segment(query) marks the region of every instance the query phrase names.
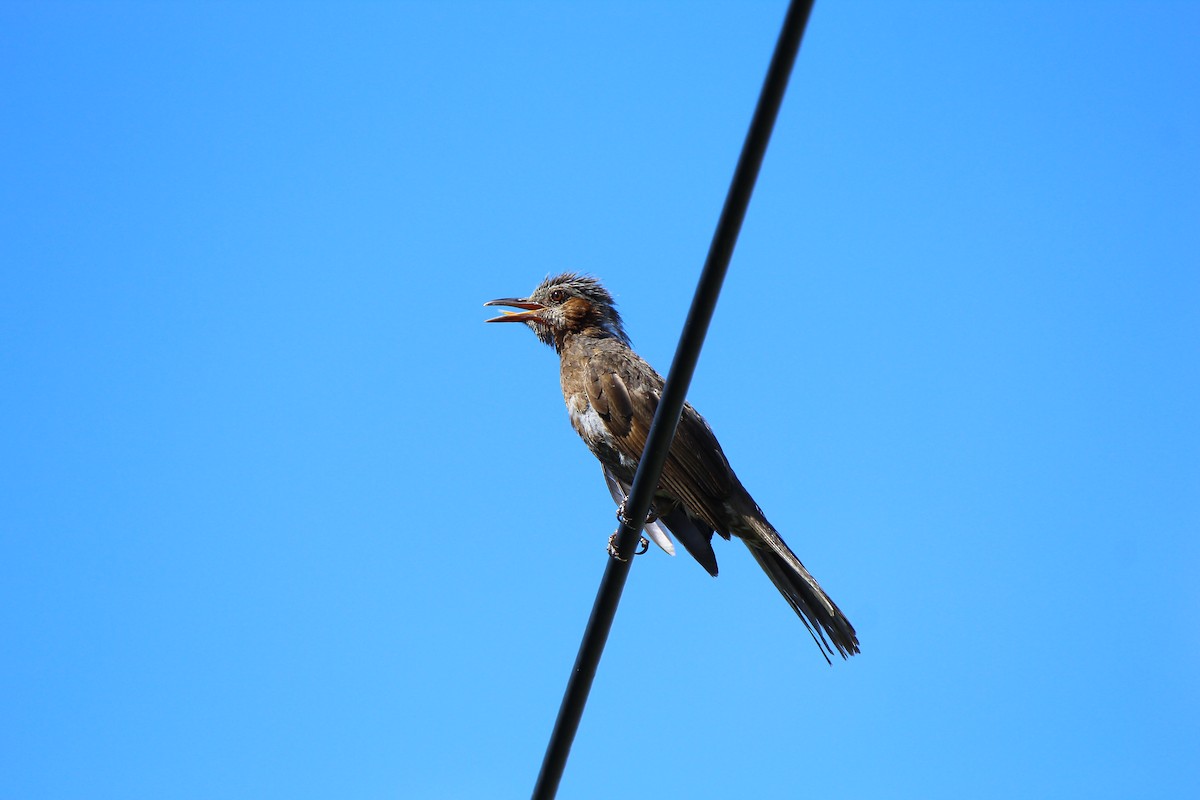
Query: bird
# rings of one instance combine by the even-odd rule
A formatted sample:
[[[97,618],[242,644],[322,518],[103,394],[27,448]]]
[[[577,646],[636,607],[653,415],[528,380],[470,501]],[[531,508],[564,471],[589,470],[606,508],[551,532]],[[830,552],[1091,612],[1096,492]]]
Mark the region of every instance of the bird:
[[[613,297],[594,276],[572,272],[546,277],[528,297],[494,299],[484,304],[519,310],[503,310],[488,323],[523,323],[559,355],[561,387],[571,424],[602,466],[605,481],[615,502],[624,507],[664,385],[664,378],[634,351]],[[827,662],[835,653],[844,659],[860,652],[857,634],[850,622],[781,537],[735,474],[709,424],[689,403],[685,403],[643,531],[671,556],[675,553],[668,530],[712,577],[719,575],[712,539],[714,534],[740,539],[807,628]]]

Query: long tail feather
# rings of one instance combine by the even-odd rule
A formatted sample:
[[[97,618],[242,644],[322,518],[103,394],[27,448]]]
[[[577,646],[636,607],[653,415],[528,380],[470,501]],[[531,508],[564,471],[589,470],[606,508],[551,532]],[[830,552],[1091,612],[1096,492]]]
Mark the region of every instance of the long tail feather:
[[[838,654],[845,658],[860,652],[858,639],[854,627],[772,527],[763,519],[747,515],[744,519],[754,535],[738,532],[756,560],[807,627],[828,661],[830,655]]]

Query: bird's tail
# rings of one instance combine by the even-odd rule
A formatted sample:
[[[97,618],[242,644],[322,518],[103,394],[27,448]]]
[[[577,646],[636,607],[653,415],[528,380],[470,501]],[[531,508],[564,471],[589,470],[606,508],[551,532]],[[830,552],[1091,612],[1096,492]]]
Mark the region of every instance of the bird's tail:
[[[835,652],[844,658],[859,653],[859,643],[854,627],[769,523],[760,515],[747,514],[743,518],[744,523],[753,531],[753,535],[740,535],[756,560],[807,627],[828,661]]]

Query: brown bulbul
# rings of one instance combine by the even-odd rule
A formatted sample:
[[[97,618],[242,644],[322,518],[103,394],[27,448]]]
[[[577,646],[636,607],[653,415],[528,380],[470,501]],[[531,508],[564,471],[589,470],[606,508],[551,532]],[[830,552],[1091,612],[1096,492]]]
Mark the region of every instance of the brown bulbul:
[[[610,492],[620,505],[627,498],[664,385],[663,377],[633,351],[611,295],[595,278],[566,272],[543,281],[528,298],[493,299],[484,305],[516,308],[486,322],[523,322],[559,354],[561,387],[573,427],[601,463]],[[686,402],[664,467],[644,531],[665,551],[675,554],[664,525],[711,575],[719,573],[711,541],[714,532],[727,539],[732,535],[741,539],[825,652],[847,656],[860,652],[854,627],[777,533],[734,473],[706,420]]]

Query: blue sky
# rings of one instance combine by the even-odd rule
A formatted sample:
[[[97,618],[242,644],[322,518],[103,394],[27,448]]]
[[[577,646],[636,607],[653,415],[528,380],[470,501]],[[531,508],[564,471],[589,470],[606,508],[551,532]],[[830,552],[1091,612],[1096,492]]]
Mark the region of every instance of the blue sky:
[[[783,3],[159,4],[7,3],[0,10],[0,721],[0,798],[521,797],[531,788],[616,524],[599,470],[566,422],[553,354],[522,329],[484,325],[483,300],[528,292],[545,274],[571,268],[600,276],[616,295],[639,352],[666,369],[784,11]],[[562,797],[1177,797],[1200,782],[1200,593],[1200,53],[1195,3],[820,3],[816,7],[690,394],[758,503],[859,629],[863,654],[830,668],[742,546],[718,542],[719,580],[686,559],[653,552],[637,560],[562,786]]]

